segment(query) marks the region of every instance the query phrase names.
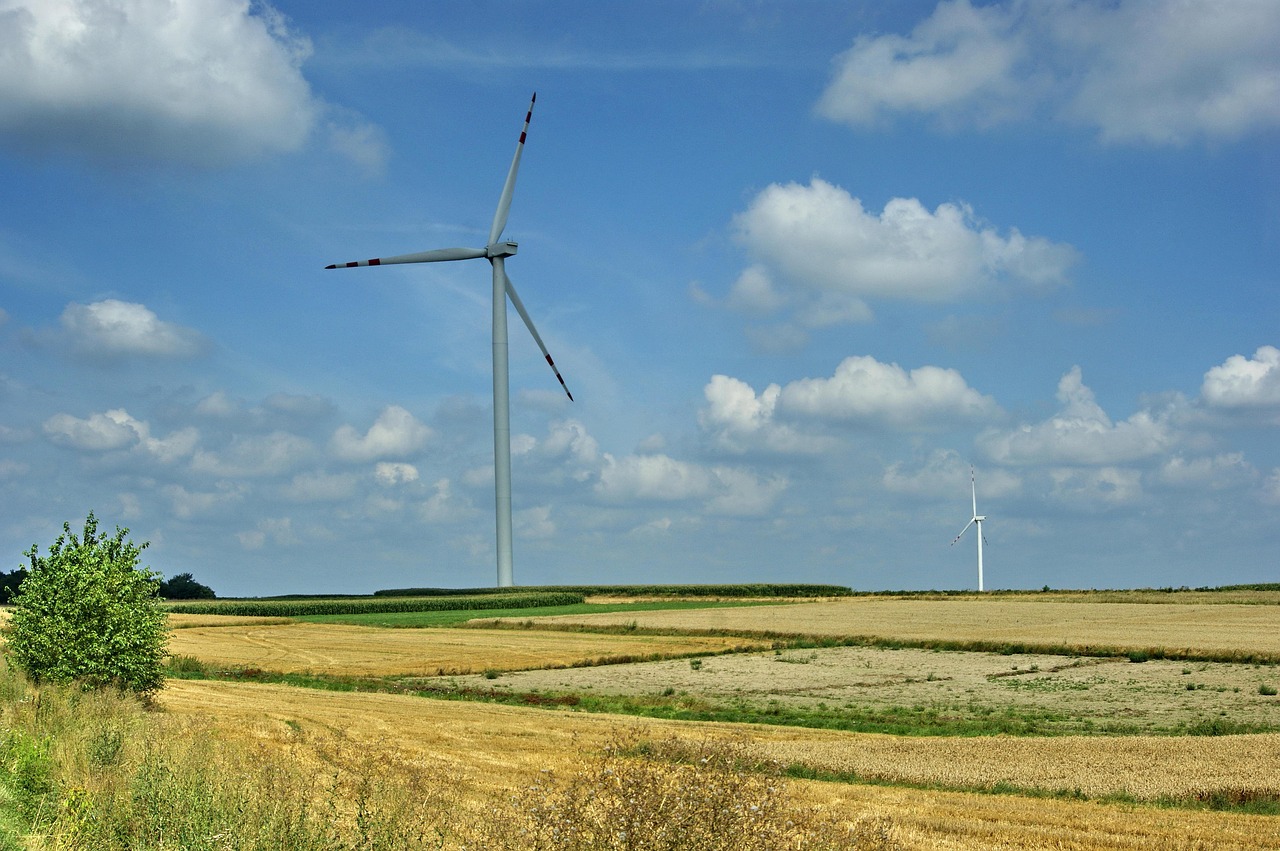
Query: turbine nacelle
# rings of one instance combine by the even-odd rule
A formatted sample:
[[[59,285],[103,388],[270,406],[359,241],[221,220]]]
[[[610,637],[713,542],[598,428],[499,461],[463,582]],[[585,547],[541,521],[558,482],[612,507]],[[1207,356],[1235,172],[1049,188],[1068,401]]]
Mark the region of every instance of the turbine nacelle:
[[[491,259],[498,257],[508,257],[516,254],[518,249],[518,243],[511,241],[506,241],[502,242],[496,242],[491,244],[485,248],[485,257]]]

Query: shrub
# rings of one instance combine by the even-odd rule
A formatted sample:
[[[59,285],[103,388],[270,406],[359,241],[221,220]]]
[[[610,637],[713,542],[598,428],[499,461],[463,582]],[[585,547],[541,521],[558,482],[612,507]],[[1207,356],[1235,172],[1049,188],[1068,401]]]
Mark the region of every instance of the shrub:
[[[1273,696],[1277,695],[1277,688],[1266,684],[1260,685],[1258,690],[1260,695],[1267,696]]]
[[[117,527],[114,537],[99,536],[97,518],[90,511],[79,539],[68,525],[43,558],[34,544],[28,552],[30,567],[14,601],[15,608],[3,631],[8,659],[36,682],[79,683],[88,688],[116,687],[146,697],[163,686],[162,662],[167,636],[166,616],[157,605],[158,576],[138,566],[139,556],[148,544],[136,545],[128,541],[128,530]]]
[[[860,849],[882,851],[900,848],[893,825],[882,819],[863,820],[850,828],[823,818],[818,810],[795,803],[775,766],[759,763],[741,743],[644,742],[624,733],[607,745],[599,761],[562,780],[549,771],[510,801],[505,811],[486,821],[477,847],[539,851],[731,851],[750,848],[759,851]]]

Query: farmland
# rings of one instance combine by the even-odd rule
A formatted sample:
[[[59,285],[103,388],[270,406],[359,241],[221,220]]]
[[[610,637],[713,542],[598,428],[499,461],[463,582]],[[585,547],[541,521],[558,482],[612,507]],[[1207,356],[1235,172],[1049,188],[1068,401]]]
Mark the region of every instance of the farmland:
[[[486,812],[549,776],[570,776],[613,742],[724,742],[784,771],[793,799],[841,822],[889,825],[885,848],[1280,848],[1280,666],[1280,601],[1273,592],[1241,592],[1228,595],[1147,593],[857,597],[745,606],[656,602],[595,598],[561,607],[466,612],[469,622],[440,611],[258,617],[173,613],[170,648],[177,674],[157,700],[164,712],[147,722],[178,737],[245,749],[257,764],[279,760],[353,789],[401,777],[415,789],[428,782],[452,814]]]
[[[686,608],[492,618],[481,612],[463,628],[394,629],[329,623],[242,621],[175,629],[171,650],[219,670],[305,671],[318,678],[362,675],[362,688],[410,694],[333,693],[273,684],[203,680],[173,681],[161,699],[167,709],[282,748],[316,747],[338,732],[361,749],[441,762],[474,802],[495,785],[515,788],[547,766],[567,770],[622,728],[644,737],[723,738],[745,741],[757,756],[789,767],[801,797],[852,821],[869,813],[889,817],[903,848],[1036,848],[1280,847],[1280,782],[1280,701],[1265,690],[1280,683],[1280,608],[1271,594],[1224,597],[1049,595],[924,598],[857,597],[745,608]],[[448,703],[413,695],[452,696]]]

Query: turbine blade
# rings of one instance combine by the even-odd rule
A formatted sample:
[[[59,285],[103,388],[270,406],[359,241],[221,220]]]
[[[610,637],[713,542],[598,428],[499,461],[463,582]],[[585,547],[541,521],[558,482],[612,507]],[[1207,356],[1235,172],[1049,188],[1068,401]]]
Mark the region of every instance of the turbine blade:
[[[503,272],[506,291],[516,309],[528,328],[570,401],[573,401],[573,397],[547,349],[534,324],[512,284],[510,278]]]
[[[489,245],[497,242],[503,231],[507,221],[518,170],[536,96],[535,92],[530,104],[511,165],[507,176],[493,221],[489,237]]]
[[[973,501],[973,513],[975,517],[977,516],[976,499],[976,476],[973,468],[971,465],[971,489]]]
[[[329,265],[325,269],[349,268],[395,264],[418,263],[476,259],[486,257],[486,249],[464,248],[447,248],[409,254]]]
[[[956,543],[962,538],[964,534],[975,522],[976,518],[969,520],[969,522],[956,537],[955,537],[951,543],[952,547]]]

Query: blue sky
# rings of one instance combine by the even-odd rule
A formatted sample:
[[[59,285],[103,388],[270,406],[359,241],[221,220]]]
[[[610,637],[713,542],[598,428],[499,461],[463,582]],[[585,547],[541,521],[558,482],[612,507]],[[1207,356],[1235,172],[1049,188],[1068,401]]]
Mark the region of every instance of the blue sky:
[[[448,246],[482,246],[532,91],[539,93],[506,234],[521,246],[506,266],[577,401],[565,399],[517,316],[510,319],[516,584],[806,581],[873,589],[974,587],[974,533],[949,546],[970,516],[969,465],[975,466],[989,588],[1173,586],[1280,581],[1280,6],[1271,2],[601,2],[251,3],[228,0],[0,0],[0,373],[0,549],[9,570],[89,511],[149,542],[148,565],[166,575],[190,571],[224,596],[493,584],[489,269],[482,261],[328,271],[325,264]]]

